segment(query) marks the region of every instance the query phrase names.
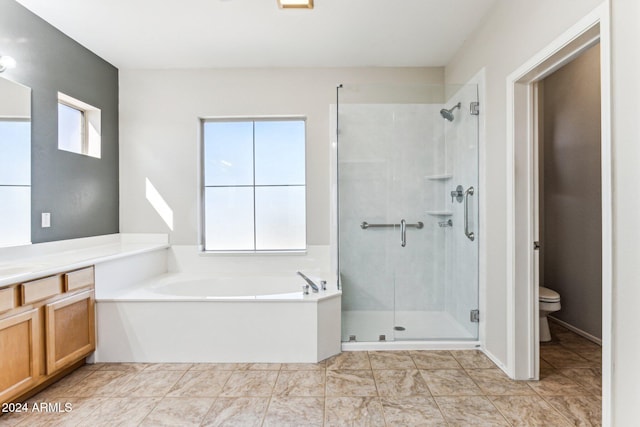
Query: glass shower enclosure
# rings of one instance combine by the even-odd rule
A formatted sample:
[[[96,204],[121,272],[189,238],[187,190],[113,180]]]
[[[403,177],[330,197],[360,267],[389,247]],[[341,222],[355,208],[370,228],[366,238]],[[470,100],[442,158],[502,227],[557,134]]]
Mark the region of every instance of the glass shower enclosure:
[[[336,122],[337,168],[337,271],[342,293],[342,341],[366,342],[421,340],[478,340],[478,241],[478,197],[481,191],[478,187],[478,90],[476,85],[396,85],[341,85],[338,89]]]

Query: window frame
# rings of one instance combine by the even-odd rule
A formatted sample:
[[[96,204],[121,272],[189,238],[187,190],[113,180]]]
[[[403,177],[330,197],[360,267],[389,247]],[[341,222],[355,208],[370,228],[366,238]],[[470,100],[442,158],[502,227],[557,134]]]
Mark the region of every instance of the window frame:
[[[61,150],[75,153],[80,154],[86,154],[88,151],[88,142],[87,131],[86,114],[85,110],[78,107],[68,102],[62,100],[58,100],[58,104],[60,104],[72,109],[80,113],[80,127],[81,125],[80,138],[81,138],[80,145],[81,152],[78,152],[61,148],[60,147],[60,141],[58,137],[58,148]]]
[[[58,130],[57,148],[61,151],[78,154],[89,157],[100,159],[102,152],[101,129],[101,110],[95,107],[61,92],[58,92],[57,104],[65,106],[81,113],[80,147],[80,151],[71,150],[60,147],[60,130]],[[95,129],[95,135],[91,134],[90,129]],[[60,120],[58,116],[58,126],[60,126]],[[92,154],[92,147],[96,149]]]
[[[307,200],[307,117],[302,115],[287,115],[285,116],[232,116],[200,117],[199,122],[199,156],[198,169],[199,183],[198,202],[199,250],[201,255],[276,255],[280,254],[293,255],[298,254],[303,255],[307,253],[308,247],[308,232],[307,219],[308,215]],[[225,123],[238,122],[252,122],[255,130],[255,122],[284,122],[287,121],[302,121],[304,125],[304,185],[300,185],[304,188],[304,206],[305,210],[304,225],[305,247],[298,249],[255,249],[255,230],[255,189],[262,186],[255,184],[255,131],[253,136],[254,152],[253,163],[254,167],[252,188],[254,193],[254,207],[253,211],[254,219],[254,249],[250,250],[245,249],[241,250],[226,249],[216,250],[206,250],[206,197],[205,193],[207,188],[205,180],[205,124],[213,122]],[[290,186],[282,184],[277,186]],[[245,185],[237,187],[248,187]]]

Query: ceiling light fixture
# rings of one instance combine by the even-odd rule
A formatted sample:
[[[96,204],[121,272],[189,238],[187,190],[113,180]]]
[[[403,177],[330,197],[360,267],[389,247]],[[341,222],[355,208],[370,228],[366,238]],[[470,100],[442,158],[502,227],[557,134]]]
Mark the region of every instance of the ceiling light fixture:
[[[0,56],[0,73],[1,73],[8,69],[11,69],[16,67],[16,63],[15,59],[9,56]]]
[[[280,8],[284,9],[291,8],[304,8],[311,9],[314,7],[313,4],[313,0],[278,0],[278,4]]]

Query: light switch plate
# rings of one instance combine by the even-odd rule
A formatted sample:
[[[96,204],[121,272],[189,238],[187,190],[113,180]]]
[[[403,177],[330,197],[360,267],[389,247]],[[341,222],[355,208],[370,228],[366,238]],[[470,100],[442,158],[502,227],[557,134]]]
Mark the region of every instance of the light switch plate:
[[[41,218],[41,227],[43,228],[47,228],[51,226],[50,219],[51,218],[50,213],[42,213]]]

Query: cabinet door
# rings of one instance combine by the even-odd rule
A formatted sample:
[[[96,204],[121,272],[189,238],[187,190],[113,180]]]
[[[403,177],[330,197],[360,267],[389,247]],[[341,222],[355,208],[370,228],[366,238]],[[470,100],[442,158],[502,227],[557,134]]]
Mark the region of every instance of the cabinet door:
[[[37,381],[39,374],[39,332],[38,309],[31,310],[0,319],[0,402],[5,402],[27,390]]]
[[[46,305],[46,348],[47,374],[51,374],[60,369],[83,358],[95,349],[95,324],[94,293],[92,289]]]

